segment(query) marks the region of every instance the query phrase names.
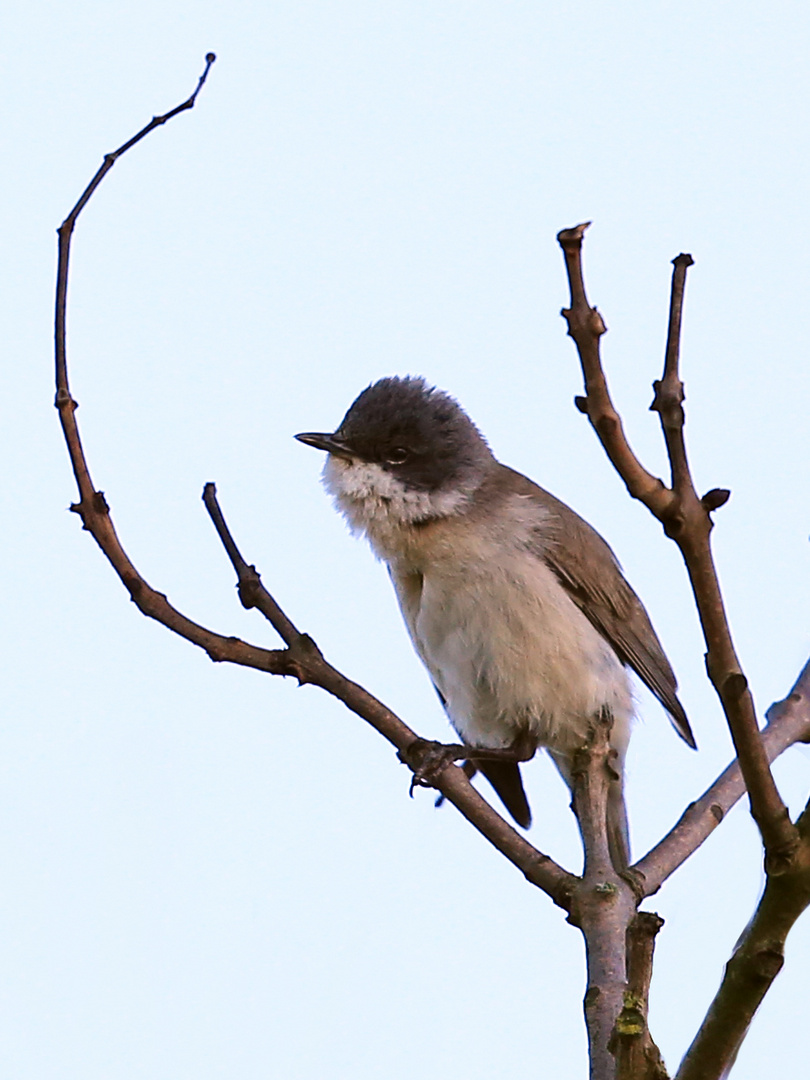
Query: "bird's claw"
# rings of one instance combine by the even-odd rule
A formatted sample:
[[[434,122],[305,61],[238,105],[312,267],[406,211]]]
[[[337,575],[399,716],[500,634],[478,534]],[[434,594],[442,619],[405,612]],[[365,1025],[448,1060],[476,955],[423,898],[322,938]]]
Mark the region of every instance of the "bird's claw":
[[[405,750],[399,753],[399,758],[413,770],[409,793],[412,798],[416,787],[437,787],[437,782],[441,774],[448,766],[465,757],[470,749],[459,744],[445,744],[432,740],[418,739]]]

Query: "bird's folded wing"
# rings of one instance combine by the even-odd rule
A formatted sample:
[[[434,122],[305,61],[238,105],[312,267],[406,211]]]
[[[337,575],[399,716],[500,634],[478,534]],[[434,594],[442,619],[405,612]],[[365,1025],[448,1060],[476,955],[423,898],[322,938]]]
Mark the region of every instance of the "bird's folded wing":
[[[597,532],[565,504],[521,475],[510,470],[517,479],[512,481],[518,494],[535,499],[544,511],[544,524],[538,532],[536,552],[547,563],[578,607],[611,644],[621,661],[632,668],[667,710],[678,733],[694,749],[696,743],[684,710],[677,696],[677,680],[643,605],[624,577],[613,551]]]

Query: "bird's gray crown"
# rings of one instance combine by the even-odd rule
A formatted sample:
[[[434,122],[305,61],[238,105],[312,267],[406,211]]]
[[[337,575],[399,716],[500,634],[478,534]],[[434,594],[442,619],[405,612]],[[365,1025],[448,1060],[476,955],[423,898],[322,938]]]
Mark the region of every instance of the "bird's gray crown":
[[[409,487],[427,491],[437,490],[452,483],[469,481],[471,475],[483,468],[493,459],[486,440],[458,403],[448,394],[427,384],[422,377],[386,377],[367,387],[349,408],[335,435],[351,452],[366,461],[379,464]]]

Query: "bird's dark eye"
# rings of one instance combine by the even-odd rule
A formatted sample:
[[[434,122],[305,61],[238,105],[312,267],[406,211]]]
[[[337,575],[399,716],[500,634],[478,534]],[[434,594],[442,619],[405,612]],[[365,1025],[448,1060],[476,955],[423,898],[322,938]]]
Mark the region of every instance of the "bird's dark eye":
[[[386,454],[386,463],[392,465],[401,465],[409,458],[409,451],[403,447],[395,447]]]

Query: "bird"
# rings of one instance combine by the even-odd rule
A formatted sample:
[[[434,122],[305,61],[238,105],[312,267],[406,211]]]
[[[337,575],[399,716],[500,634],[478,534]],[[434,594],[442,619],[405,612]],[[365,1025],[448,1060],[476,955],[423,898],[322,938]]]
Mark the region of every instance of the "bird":
[[[333,433],[303,432],[294,438],[327,453],[321,480],[354,534],[365,536],[377,558],[386,563],[411,640],[471,761],[484,774],[516,823],[527,829],[532,820],[519,765],[544,747],[570,787],[575,753],[587,743],[595,716],[611,715],[610,747],[615,751],[615,777],[608,796],[607,831],[613,864],[629,865],[630,852],[622,776],[634,710],[630,668],[660,701],[680,737],[693,749],[697,744],[677,692],[677,680],[644,607],[626,579],[608,542],[570,507],[526,477],[498,461],[482,433],[454,398],[416,375],[382,377],[361,392]]]

